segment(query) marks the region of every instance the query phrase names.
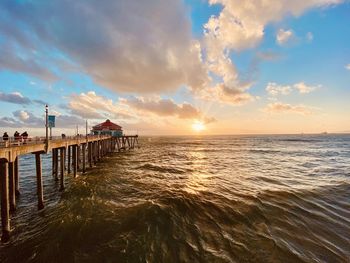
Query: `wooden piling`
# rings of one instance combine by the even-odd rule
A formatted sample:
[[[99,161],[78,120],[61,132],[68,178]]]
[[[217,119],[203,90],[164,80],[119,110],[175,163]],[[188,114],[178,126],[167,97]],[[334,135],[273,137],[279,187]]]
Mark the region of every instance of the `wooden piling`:
[[[40,210],[44,208],[43,190],[42,175],[41,154],[40,156],[41,153],[35,153],[36,167],[36,171],[37,187],[38,205],[38,210]]]
[[[15,160],[14,165],[15,181],[15,195],[18,196],[20,195],[19,186],[19,157],[16,157]]]
[[[77,158],[77,148],[78,146],[76,145],[71,146],[73,147],[73,164],[74,162],[73,169],[73,173],[75,179],[77,176],[78,161]]]
[[[88,142],[88,157],[89,167],[92,168],[92,159],[91,146],[91,142]]]
[[[68,167],[67,171],[69,175],[71,172],[71,146],[68,146],[67,151],[68,149],[68,153],[67,157],[68,155],[67,160],[68,158],[67,163],[67,169]]]
[[[82,144],[82,170],[83,168],[82,172],[85,173],[86,171],[86,144]]]
[[[9,162],[8,164],[8,168],[9,174],[8,172],[9,180],[9,206],[10,212],[14,212],[16,209],[16,205],[15,188],[15,179],[14,166],[14,162]]]
[[[59,153],[59,149],[57,148],[54,149],[55,153],[55,157],[54,160],[55,164],[54,166],[55,170],[54,172],[55,176],[55,180],[57,181],[59,180],[58,177],[58,163]]]
[[[65,173],[64,168],[64,148],[60,148],[60,186],[59,191],[63,191],[64,189],[64,171]]]
[[[1,209],[2,231],[2,235],[1,239],[3,242],[7,242],[9,240],[10,236],[10,226],[9,205],[9,194],[8,187],[9,189],[8,170],[8,163],[5,161],[0,161],[0,168],[1,198]]]

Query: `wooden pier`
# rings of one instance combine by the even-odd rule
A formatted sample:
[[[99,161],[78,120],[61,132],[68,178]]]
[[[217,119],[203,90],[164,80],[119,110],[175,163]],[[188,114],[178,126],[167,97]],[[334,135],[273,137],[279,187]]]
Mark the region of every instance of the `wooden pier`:
[[[6,243],[9,239],[11,230],[10,225],[10,214],[16,210],[16,197],[20,195],[19,182],[19,156],[26,154],[35,154],[38,206],[39,211],[44,208],[44,201],[42,175],[41,154],[52,153],[52,172],[54,179],[60,182],[59,191],[63,191],[65,187],[64,182],[64,176],[73,172],[73,176],[77,178],[78,170],[85,174],[87,166],[92,167],[104,156],[109,153],[117,151],[119,152],[138,147],[138,135],[127,136],[125,135],[120,137],[102,136],[78,136],[62,138],[54,138],[47,141],[45,138],[40,137],[18,141],[19,140],[10,140],[0,142],[0,180],[1,202],[1,215],[2,235],[1,240]]]

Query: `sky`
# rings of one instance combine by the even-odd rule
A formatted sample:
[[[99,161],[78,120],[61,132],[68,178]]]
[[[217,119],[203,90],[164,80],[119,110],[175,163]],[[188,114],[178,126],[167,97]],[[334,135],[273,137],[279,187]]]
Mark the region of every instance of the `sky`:
[[[89,127],[108,119],[122,126],[126,134],[138,133],[142,135],[231,134],[270,134],[293,133],[350,132],[350,1],[344,0],[163,0],[117,0],[113,1],[81,0],[72,1],[66,0],[1,0],[0,8],[0,132],[28,131],[30,135],[44,135],[45,104],[49,105],[49,115],[56,115],[56,126],[53,130],[53,135],[74,134],[77,126],[81,134],[85,131],[85,123],[87,119]]]

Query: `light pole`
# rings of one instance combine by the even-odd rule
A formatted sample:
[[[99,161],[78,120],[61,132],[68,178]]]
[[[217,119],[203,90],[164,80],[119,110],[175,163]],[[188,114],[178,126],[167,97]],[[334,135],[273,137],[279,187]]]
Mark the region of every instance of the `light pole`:
[[[88,120],[86,120],[86,142],[88,139]]]
[[[46,103],[45,108],[45,122],[46,134],[46,138],[45,147],[46,153],[48,150],[48,106]]]

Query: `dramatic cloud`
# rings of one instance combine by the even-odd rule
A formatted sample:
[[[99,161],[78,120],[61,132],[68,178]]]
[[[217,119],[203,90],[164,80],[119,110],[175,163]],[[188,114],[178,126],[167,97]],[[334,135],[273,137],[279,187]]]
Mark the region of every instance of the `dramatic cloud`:
[[[94,91],[90,91],[86,93],[82,93],[78,95],[74,94],[69,97],[69,102],[67,107],[72,114],[88,119],[100,119],[113,117],[114,118],[119,118],[128,117],[127,113],[124,112],[123,109],[114,103],[113,100],[97,95]]]
[[[133,98],[128,100],[127,99],[123,100],[123,103],[128,105],[131,107],[140,111],[145,111],[150,112],[159,116],[175,116],[182,119],[193,119],[202,117],[200,111],[195,108],[190,104],[186,103],[181,104],[177,104],[173,101],[169,99],[162,99],[154,100],[142,98]]]
[[[206,61],[209,71],[222,78],[222,84],[231,89],[236,90],[236,87],[242,86],[242,81],[231,58],[231,51],[237,52],[255,47],[260,43],[264,35],[264,30],[267,24],[278,21],[287,15],[299,16],[305,11],[312,8],[322,7],[333,4],[339,4],[342,0],[299,0],[293,1],[283,0],[279,1],[269,0],[258,0],[253,2],[250,0],[209,0],[209,4],[220,4],[224,7],[218,16],[212,16],[205,25],[204,46],[206,53]],[[286,41],[291,33],[285,32],[280,39],[281,42]],[[246,92],[249,87],[245,89],[245,97],[251,96]]]
[[[276,84],[278,83],[271,82],[267,84],[266,90],[267,91],[269,95],[276,96],[280,94],[285,95],[290,94],[292,90],[291,86],[283,86]]]
[[[114,90],[141,93],[173,90],[184,84],[196,89],[200,88],[206,84],[208,77],[201,60],[201,49],[199,43],[192,38],[191,31],[191,26],[186,8],[182,1],[176,0],[152,0],[146,1],[124,0],[115,1],[81,0],[72,1],[64,0],[54,0],[50,1],[0,1],[0,35],[6,35],[9,40],[7,44],[11,48],[5,58],[0,61],[0,68],[26,72],[49,77],[46,71],[41,72],[35,59],[41,59],[46,56],[34,56],[30,51],[25,54],[26,59],[16,56],[15,48],[22,51],[35,49],[34,55],[52,49],[65,55],[83,71],[91,76],[99,84]]]
[[[294,35],[293,31],[289,30],[285,30],[281,29],[277,32],[276,39],[276,40],[279,45],[284,45],[291,41],[293,39]]]
[[[30,104],[31,102],[31,100],[29,98],[25,97],[20,93],[19,92],[7,93],[0,92],[0,101],[2,101],[17,104],[23,105]]]
[[[274,102],[276,103],[269,103],[265,109],[264,110],[265,112],[272,113],[295,113],[304,115],[308,115],[312,114],[312,110],[310,107],[302,105],[295,105],[287,104],[279,102]]]

